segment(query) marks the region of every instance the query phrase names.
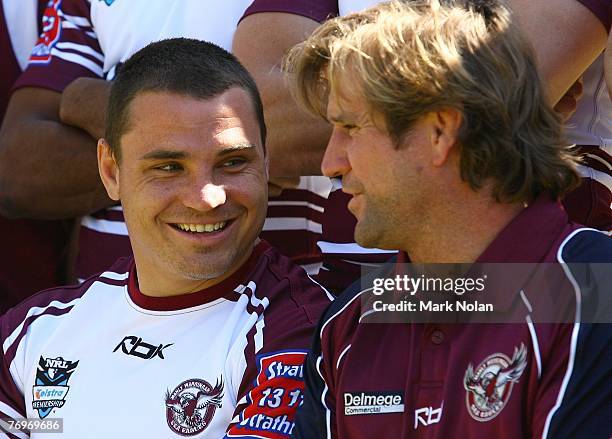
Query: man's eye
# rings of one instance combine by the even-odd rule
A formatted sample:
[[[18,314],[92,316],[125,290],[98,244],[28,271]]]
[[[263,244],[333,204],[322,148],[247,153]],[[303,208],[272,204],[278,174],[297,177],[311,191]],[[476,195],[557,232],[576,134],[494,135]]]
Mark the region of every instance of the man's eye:
[[[182,169],[182,166],[176,163],[168,163],[156,167],[155,169],[158,170],[166,172],[173,172],[178,171]]]
[[[233,168],[238,167],[246,163],[246,160],[242,158],[234,158],[226,161],[222,163],[222,167],[227,168]]]

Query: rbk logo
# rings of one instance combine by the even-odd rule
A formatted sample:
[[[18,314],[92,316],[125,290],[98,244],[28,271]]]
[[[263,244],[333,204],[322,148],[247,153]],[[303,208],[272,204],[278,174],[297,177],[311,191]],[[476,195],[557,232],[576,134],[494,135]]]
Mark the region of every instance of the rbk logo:
[[[167,344],[160,344],[156,346],[142,341],[142,338],[134,336],[126,336],[115,348],[112,352],[116,352],[119,348],[127,355],[136,356],[145,359],[150,359],[157,356],[162,359],[164,359],[163,350],[173,345],[173,343]]]
[[[435,409],[432,407],[426,407],[420,408],[415,410],[414,429],[418,429],[419,423],[425,426],[438,423],[440,420],[442,415],[444,402],[442,404],[439,408]]]

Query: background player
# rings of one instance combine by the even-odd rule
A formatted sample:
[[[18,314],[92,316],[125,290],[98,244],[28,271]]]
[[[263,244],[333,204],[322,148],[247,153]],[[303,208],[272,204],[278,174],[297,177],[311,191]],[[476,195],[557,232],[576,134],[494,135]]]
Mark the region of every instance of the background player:
[[[23,220],[13,220],[0,216],[0,314],[26,297],[37,291],[61,284],[64,278],[64,269],[67,250],[67,243],[70,239],[72,226],[70,222]],[[38,28],[44,8],[47,2],[42,0],[12,0],[0,2],[0,55],[3,60],[3,70],[0,76],[0,122],[4,116],[13,84],[27,64],[28,58],[40,32]],[[0,192],[3,192],[2,179],[0,174]]]

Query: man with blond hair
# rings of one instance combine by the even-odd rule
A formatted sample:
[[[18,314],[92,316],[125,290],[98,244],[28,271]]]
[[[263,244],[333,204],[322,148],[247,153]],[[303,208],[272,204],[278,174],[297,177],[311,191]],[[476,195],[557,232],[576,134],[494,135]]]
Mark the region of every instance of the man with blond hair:
[[[575,160],[562,134],[561,119],[547,102],[531,48],[502,1],[423,1],[382,3],[368,10],[328,21],[288,54],[286,65],[296,97],[306,109],[331,121],[334,128],[321,165],[325,176],[342,178],[343,191],[352,196],[348,207],[357,220],[355,239],[361,246],[402,250],[395,264],[343,293],[325,313],[304,370],[308,388],[294,428],[294,437],[314,438],[423,437],[610,437],[609,425],[612,359],[610,321],[610,299],[597,288],[605,281],[596,267],[569,263],[611,262],[612,242],[605,234],[571,223],[558,201],[579,182]],[[459,313],[458,297],[448,296],[446,312],[434,317],[431,309],[393,318],[371,298],[383,277],[416,269],[398,264],[409,261],[421,264],[528,263],[528,271],[511,277],[511,267],[503,264],[501,281],[478,296],[495,310],[489,314]],[[414,290],[414,303],[429,298],[422,286]],[[583,288],[586,278],[590,282],[588,295]]]

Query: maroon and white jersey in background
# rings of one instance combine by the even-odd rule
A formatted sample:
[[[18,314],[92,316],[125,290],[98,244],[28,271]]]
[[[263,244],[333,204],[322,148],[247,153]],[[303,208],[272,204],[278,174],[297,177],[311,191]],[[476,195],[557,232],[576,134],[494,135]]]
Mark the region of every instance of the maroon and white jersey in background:
[[[480,302],[494,305],[494,312],[510,312],[513,323],[479,324],[437,323],[401,323],[388,312],[386,322],[380,319],[381,314],[361,306],[370,293],[376,278],[394,278],[393,270],[379,271],[361,285],[355,285],[335,300],[319,323],[318,335],[305,366],[306,390],[304,404],[298,412],[294,437],[307,439],[428,438],[610,438],[612,433],[610,396],[612,392],[612,324],[592,324],[585,319],[596,310],[609,322],[612,310],[608,284],[599,285],[599,291],[593,288],[595,277],[584,275],[584,262],[612,263],[612,240],[599,230],[581,228],[570,222],[560,204],[541,197],[516,217],[496,238],[478,259],[483,263],[547,263],[547,273],[554,269],[555,277],[534,275],[510,277],[504,284],[510,294],[484,296]],[[570,313],[567,323],[539,323],[538,317],[555,306]],[[447,299],[455,304],[462,296],[452,299],[452,292]],[[400,254],[397,262],[406,262],[405,254]],[[418,296],[427,299],[427,292],[417,291]]]
[[[57,221],[11,220],[0,217],[0,314],[33,293],[62,283],[63,277],[64,249],[70,236],[70,225]],[[27,64],[29,56],[39,33],[38,26],[46,1],[40,0],[1,0],[0,5],[0,57],[2,61],[2,72],[0,76],[0,122],[3,118],[9,101],[11,87]]]
[[[62,92],[67,85],[78,77],[113,78],[115,66],[148,43],[162,39],[181,36],[210,41],[229,51],[237,23],[252,0],[233,0],[229,2],[206,0],[172,0],[156,2],[145,0],[51,0],[45,12],[45,29],[32,54],[28,68],[15,87],[34,86]],[[285,192],[281,197],[271,199],[262,237],[268,240],[296,262],[303,265],[312,272],[317,270],[320,264],[320,256],[316,243],[320,236],[322,203],[329,190],[329,183],[319,179],[303,178],[299,188]],[[93,274],[107,269],[118,257],[132,254],[121,208],[117,206],[86,216],[82,219],[76,273],[81,280]],[[304,12],[317,21],[327,16],[315,5]]]
[[[612,232],[612,105],[605,81],[602,54],[585,72],[583,78],[583,95],[578,104],[577,110],[567,123],[566,127],[569,140],[578,145],[583,156],[584,164],[578,167],[583,179],[583,183],[579,189],[567,196],[564,204],[572,220],[584,224],[606,231]],[[594,13],[610,33],[612,21],[612,3],[608,0],[577,0]]]
[[[0,319],[0,339],[3,360],[0,364],[0,437],[6,424],[2,419],[30,418],[39,419],[63,418],[63,438],[91,438],[132,437],[163,438],[187,436],[202,438],[242,437],[279,439],[288,438],[292,430],[295,410],[302,401],[303,379],[302,363],[309,347],[318,318],[330,301],[326,292],[307,277],[303,270],[263,241],[256,246],[250,259],[229,278],[214,286],[196,293],[171,297],[149,297],[139,291],[134,263],[131,258],[122,259],[107,271],[77,286],[54,289],[36,295],[11,310]]]

